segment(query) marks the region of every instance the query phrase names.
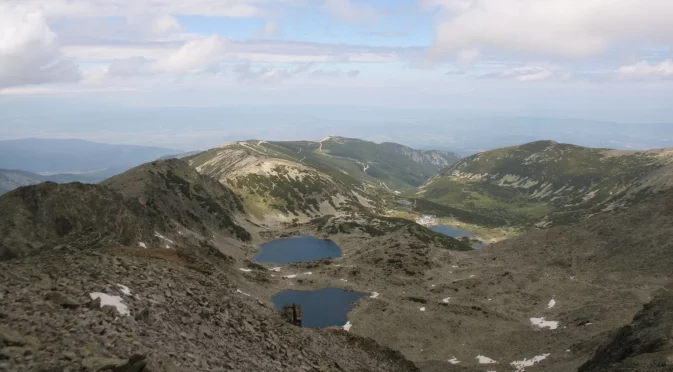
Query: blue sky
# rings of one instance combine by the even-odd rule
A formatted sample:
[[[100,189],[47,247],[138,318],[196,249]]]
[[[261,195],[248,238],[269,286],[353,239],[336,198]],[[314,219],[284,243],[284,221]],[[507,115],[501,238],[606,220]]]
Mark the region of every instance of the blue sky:
[[[25,107],[98,105],[121,107],[215,107],[231,105],[347,105],[484,111],[514,114],[581,115],[594,118],[673,122],[670,106],[673,89],[673,1],[667,0],[150,0],[7,0],[0,2],[0,103],[17,118],[32,116]]]

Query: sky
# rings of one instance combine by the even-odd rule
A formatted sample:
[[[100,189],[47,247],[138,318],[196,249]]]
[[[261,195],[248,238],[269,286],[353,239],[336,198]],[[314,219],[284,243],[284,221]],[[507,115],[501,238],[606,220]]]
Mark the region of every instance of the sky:
[[[38,134],[57,123],[29,119],[41,110],[63,120],[84,109],[102,107],[100,112],[168,107],[216,107],[236,105],[340,105],[385,108],[438,109],[525,115],[568,116],[632,122],[673,122],[673,0],[134,0],[0,0],[0,106],[6,113],[0,124],[0,138]],[[34,125],[32,131],[20,131],[16,124]],[[96,130],[96,121],[90,121],[89,131]],[[142,130],[150,131],[153,125],[145,123]],[[204,114],[195,114],[194,121],[200,121]]]

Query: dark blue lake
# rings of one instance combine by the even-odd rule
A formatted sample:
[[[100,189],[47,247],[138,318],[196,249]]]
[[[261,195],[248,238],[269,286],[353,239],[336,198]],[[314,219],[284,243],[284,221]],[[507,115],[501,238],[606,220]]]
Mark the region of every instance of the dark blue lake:
[[[335,288],[326,288],[321,290],[307,291],[287,290],[279,293],[272,297],[272,301],[276,309],[280,310],[286,305],[294,303],[301,305],[303,309],[303,327],[315,327],[320,328],[336,326],[344,326],[347,322],[347,314],[354,306],[357,301],[361,298],[370,295],[367,293],[357,292],[353,292]]]
[[[301,262],[314,261],[326,258],[334,258],[342,256],[342,251],[338,245],[330,240],[323,240],[310,236],[300,236],[288,238],[280,239],[262,244],[260,248],[260,252],[252,261],[259,262],[281,264],[286,264],[296,262]]]
[[[439,225],[437,226],[431,227],[431,230],[449,236],[456,238],[467,237],[472,238],[477,236],[469,231],[456,228],[451,226],[445,225]],[[488,245],[485,243],[478,243],[473,245],[473,248],[478,249],[486,247]]]

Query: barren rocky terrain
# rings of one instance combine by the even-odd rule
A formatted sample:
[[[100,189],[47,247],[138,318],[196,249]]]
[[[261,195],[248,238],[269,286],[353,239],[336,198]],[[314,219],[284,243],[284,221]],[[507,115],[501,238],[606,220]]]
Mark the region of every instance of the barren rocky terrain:
[[[350,208],[334,215],[320,215],[304,223],[261,220],[249,213],[244,199],[233,190],[176,159],[146,164],[99,185],[58,185],[50,183],[20,188],[0,197],[0,320],[0,371],[416,371],[673,371],[673,351],[670,295],[673,246],[669,237],[673,227],[673,192],[653,192],[652,198],[618,211],[607,211],[568,225],[538,229],[477,251],[458,240],[439,234],[408,220],[379,216],[364,209]],[[302,328],[286,323],[274,308],[270,297],[285,289],[311,290],[332,287],[368,293],[347,316],[350,327],[319,330]],[[343,251],[343,258],[279,265],[252,263],[262,242],[295,235],[310,235],[335,241]]]

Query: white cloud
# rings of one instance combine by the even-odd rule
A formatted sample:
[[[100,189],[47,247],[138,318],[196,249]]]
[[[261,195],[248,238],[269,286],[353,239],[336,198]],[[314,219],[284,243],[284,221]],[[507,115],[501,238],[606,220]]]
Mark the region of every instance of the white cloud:
[[[280,31],[280,27],[277,21],[269,21],[257,32],[257,36],[266,37],[274,37],[279,35]]]
[[[375,20],[383,14],[370,4],[361,2],[357,3],[350,0],[325,0],[325,5],[326,7],[332,15],[341,20],[348,22],[363,22]]]
[[[527,82],[549,80],[559,80],[564,81],[572,78],[572,74],[564,69],[557,66],[545,65],[524,65],[526,66],[521,66],[504,69],[500,72],[491,73],[483,76],[486,77],[492,77],[510,79],[514,79],[523,82]]]
[[[57,37],[49,27],[41,13],[28,11],[22,7],[14,6],[0,5],[0,89],[9,87],[54,82],[74,81],[80,78],[79,68],[72,60],[64,58],[61,54]]]
[[[143,57],[130,57],[130,58],[114,60],[106,70],[106,75],[113,77],[131,77],[151,74],[149,60]]]
[[[647,44],[665,44],[673,42],[673,1],[666,0],[481,0],[420,0],[426,8],[433,6],[447,7],[446,13],[437,25],[434,52],[440,55],[454,54],[467,49],[487,49],[559,56],[573,58],[584,58],[601,54],[616,46],[631,47],[640,47]]]
[[[150,29],[153,34],[158,36],[176,33],[183,32],[184,28],[177,19],[169,15],[160,15],[152,20],[150,24]]]
[[[623,79],[655,80],[668,79],[673,79],[673,59],[669,59],[656,64],[651,64],[646,61],[641,61],[635,64],[621,67],[617,69],[616,74],[618,78]]]
[[[277,4],[292,4],[296,0],[192,0],[188,1],[180,0],[107,0],[103,1],[95,0],[4,0],[4,2],[14,5],[19,4],[28,8],[42,11],[47,17],[103,17],[151,14],[198,15],[233,17],[256,17],[263,16],[266,12],[265,6]]]
[[[226,51],[226,42],[221,36],[213,35],[202,39],[188,41],[183,46],[166,57],[158,60],[152,64],[151,71],[178,74],[180,75],[210,71],[218,71],[218,66],[221,61]]]

